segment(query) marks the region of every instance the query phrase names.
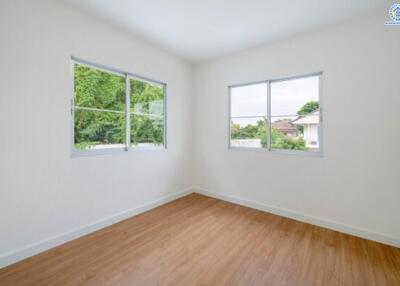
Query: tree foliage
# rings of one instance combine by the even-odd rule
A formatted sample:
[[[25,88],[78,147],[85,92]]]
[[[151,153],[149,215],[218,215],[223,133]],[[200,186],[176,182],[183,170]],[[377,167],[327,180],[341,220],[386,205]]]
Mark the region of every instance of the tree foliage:
[[[131,141],[133,144],[150,142],[156,144],[162,144],[163,140],[163,129],[164,131],[163,122],[163,91],[162,87],[137,80],[130,80],[130,86],[131,94],[130,98],[131,122]]]
[[[277,129],[273,128],[271,128],[271,147],[274,149],[296,150],[306,150],[305,141],[301,138],[289,138],[289,137],[285,135]],[[267,138],[266,132],[263,132],[261,138],[261,144],[263,148],[267,148]]]
[[[301,108],[297,113],[299,115],[305,115],[313,112],[319,109],[319,102],[315,101],[309,101],[303,106]]]
[[[276,149],[295,150],[305,150],[308,148],[306,148],[304,139],[300,138],[290,138],[286,136],[280,132],[276,129],[272,128],[271,133],[271,142],[272,148]],[[265,146],[262,147],[266,147],[266,144]]]
[[[232,139],[251,139],[260,138],[260,136],[262,132],[262,130],[265,125],[264,121],[260,119],[257,123],[257,125],[253,125],[249,124],[243,127],[242,127],[238,124],[233,124],[232,126],[231,135]]]
[[[125,78],[120,76],[84,66],[79,65],[75,65],[75,72],[74,76],[75,86],[75,124],[74,128],[75,132],[75,147],[78,149],[86,149],[94,145],[103,144],[125,144],[126,125],[125,118]],[[130,90],[131,136],[130,140],[131,144],[144,143],[162,144],[163,140],[163,91],[162,87],[138,80],[130,79]]]

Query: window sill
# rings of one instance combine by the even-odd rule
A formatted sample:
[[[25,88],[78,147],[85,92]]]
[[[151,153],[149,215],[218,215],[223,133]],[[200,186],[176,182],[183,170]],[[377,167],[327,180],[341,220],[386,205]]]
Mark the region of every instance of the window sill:
[[[165,151],[167,147],[161,146],[159,147],[131,147],[127,149],[123,147],[124,148],[111,148],[107,149],[87,150],[75,150],[75,149],[71,151],[71,158],[84,157],[99,156],[104,155],[108,155],[125,154],[134,152],[145,151]]]
[[[309,157],[323,157],[322,153],[321,151],[317,152],[302,151],[290,150],[281,150],[277,149],[269,150],[265,148],[251,147],[228,147],[229,150],[238,151],[243,151],[258,152],[282,155],[291,155]]]

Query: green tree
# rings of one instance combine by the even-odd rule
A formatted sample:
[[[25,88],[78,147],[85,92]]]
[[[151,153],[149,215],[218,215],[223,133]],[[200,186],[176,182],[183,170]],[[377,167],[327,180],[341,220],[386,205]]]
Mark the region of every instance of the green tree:
[[[278,130],[272,127],[271,132],[271,147],[274,149],[296,150],[306,150],[305,141],[301,138],[290,138],[285,135]],[[263,148],[267,148],[267,136],[265,132],[261,134],[261,144]]]
[[[293,150],[306,150],[305,141],[301,138],[290,138],[286,136],[273,127],[271,130],[271,144],[272,148],[276,149]]]
[[[299,115],[305,115],[313,112],[319,109],[319,102],[315,101],[309,101],[301,107],[301,109],[296,113]]]
[[[125,121],[125,77],[120,76],[105,72],[92,68],[76,64],[74,68],[75,117],[75,147],[78,149],[86,149],[94,145],[103,144],[124,144],[126,140],[125,135],[126,124]],[[157,144],[162,144],[163,140],[164,121],[163,120],[163,88],[158,85],[154,85],[143,81],[130,79],[131,111],[131,136],[130,141],[134,144],[143,142],[147,142]]]
[[[261,138],[261,136],[262,132],[266,130],[266,127],[265,120],[260,120],[258,121],[257,121],[256,125],[252,124],[248,124],[248,125],[242,127],[238,124],[232,124],[231,131],[231,135],[232,139],[250,139]]]
[[[75,139],[76,148],[80,149],[84,149],[97,144],[120,144],[124,143],[125,135],[125,126],[123,113],[125,101],[125,86],[123,77],[108,73],[81,65],[75,65],[74,81],[75,93],[75,104],[76,108],[75,113]],[[99,110],[109,110],[107,111],[97,111]],[[90,110],[84,108],[90,108]]]
[[[131,144],[146,143],[162,144],[163,140],[163,132],[164,128],[163,115],[163,101],[164,95],[162,86],[149,84],[150,83],[132,79],[130,81],[130,98],[131,102],[130,106],[131,112]]]

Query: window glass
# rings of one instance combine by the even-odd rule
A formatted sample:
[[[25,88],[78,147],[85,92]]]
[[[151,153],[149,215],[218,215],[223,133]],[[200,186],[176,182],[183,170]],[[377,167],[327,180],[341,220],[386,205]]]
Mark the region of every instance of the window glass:
[[[231,87],[231,117],[256,116],[266,116],[267,112],[267,83],[261,83],[257,84],[235,87]]]
[[[93,68],[77,64],[74,64],[74,146],[76,150],[99,149],[107,149],[115,147],[123,147],[125,142],[125,77],[106,72]]]
[[[130,116],[131,120],[130,124],[131,130],[131,135],[130,144],[134,147],[151,147],[163,145],[164,139],[164,90],[163,85],[156,84],[134,79],[130,79]]]
[[[231,147],[265,148],[267,147],[266,135],[267,95],[267,83],[261,83],[257,84],[235,87],[231,87],[230,92],[231,111],[230,126],[230,143]]]
[[[118,149],[120,151],[138,147],[145,148],[164,147],[165,114],[164,107],[166,85],[148,80],[133,77],[126,73],[90,64],[73,59],[74,79],[74,95],[71,112],[73,120],[73,154],[81,153],[90,154],[92,150],[98,150],[92,154],[102,153],[102,150]]]
[[[265,117],[249,117],[245,118],[231,118],[231,147],[240,147],[265,148],[267,147],[266,134],[266,121]]]
[[[319,150],[319,76],[314,76],[281,81],[271,82],[271,148],[282,150],[299,150],[315,152]]]
[[[99,111],[95,111],[80,109],[76,109],[74,118],[75,128],[75,147],[77,150],[98,149],[107,149],[116,147],[123,148],[125,145],[125,117],[124,113]]]
[[[267,81],[264,83],[252,84],[230,87],[230,147],[266,148],[270,150],[284,150],[294,152],[298,151],[309,152],[320,152],[320,145],[321,113],[319,100],[320,90],[320,75],[316,75],[283,80]],[[272,105],[268,109],[268,102]]]
[[[314,76],[312,77],[308,77],[289,80],[273,82],[271,82],[271,116],[280,116],[306,114],[311,112],[319,108],[319,76]]]

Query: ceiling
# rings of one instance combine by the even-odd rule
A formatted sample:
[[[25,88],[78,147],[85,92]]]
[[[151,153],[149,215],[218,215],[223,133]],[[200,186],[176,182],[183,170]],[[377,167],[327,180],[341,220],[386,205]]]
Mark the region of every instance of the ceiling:
[[[192,62],[198,62],[258,45],[287,37],[300,33],[349,20],[376,12],[387,10],[392,1],[380,0],[294,0],[290,1],[270,0],[146,0],[63,0],[79,8],[108,19],[118,25],[147,40]]]

